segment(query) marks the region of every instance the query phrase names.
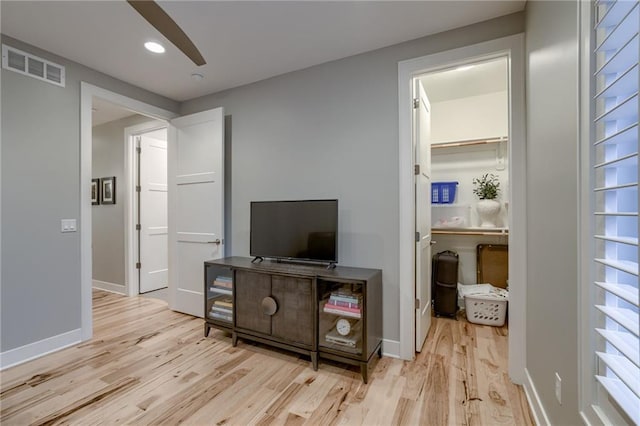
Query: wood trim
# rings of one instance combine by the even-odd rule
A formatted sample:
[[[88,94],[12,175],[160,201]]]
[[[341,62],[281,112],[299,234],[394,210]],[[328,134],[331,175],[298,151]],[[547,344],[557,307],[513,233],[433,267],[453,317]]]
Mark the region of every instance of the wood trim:
[[[432,235],[461,235],[484,236],[507,236],[509,233],[509,229],[501,228],[494,231],[485,230],[487,231],[473,230],[456,230],[454,229],[450,230],[436,229],[432,229]]]
[[[460,141],[456,141],[436,143],[431,143],[431,149],[439,149],[450,148],[463,147],[484,145],[504,142],[508,142],[508,137],[504,136],[500,137],[484,139],[477,139]]]
[[[81,329],[77,329],[54,336],[45,339],[12,349],[0,353],[0,370],[4,370],[61,350],[81,342]]]

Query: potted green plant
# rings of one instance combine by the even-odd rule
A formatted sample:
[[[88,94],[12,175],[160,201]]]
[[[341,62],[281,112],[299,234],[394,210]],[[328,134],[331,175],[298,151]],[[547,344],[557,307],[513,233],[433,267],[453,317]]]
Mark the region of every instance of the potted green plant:
[[[477,209],[481,227],[492,228],[496,227],[497,219],[501,206],[497,200],[500,190],[500,183],[498,177],[493,174],[487,173],[478,178],[473,178],[473,183],[474,187],[473,192],[480,200],[477,205]]]

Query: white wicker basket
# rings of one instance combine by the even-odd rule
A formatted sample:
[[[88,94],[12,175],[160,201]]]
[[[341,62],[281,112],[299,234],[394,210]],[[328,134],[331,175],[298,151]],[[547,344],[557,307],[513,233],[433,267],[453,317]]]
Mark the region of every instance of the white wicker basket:
[[[497,300],[496,298],[489,295],[466,295],[464,299],[467,319],[472,323],[495,326],[502,326],[505,322],[508,300]]]
[[[467,285],[458,284],[459,294],[463,297],[466,314],[468,321],[478,324],[497,326],[504,326],[508,303],[508,292],[507,290],[494,287],[489,284]]]

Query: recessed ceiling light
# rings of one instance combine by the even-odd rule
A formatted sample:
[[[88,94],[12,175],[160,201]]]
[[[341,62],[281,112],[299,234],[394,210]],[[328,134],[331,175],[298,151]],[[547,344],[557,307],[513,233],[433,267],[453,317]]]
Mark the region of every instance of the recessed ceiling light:
[[[156,42],[153,42],[149,41],[151,42],[146,42],[144,45],[146,49],[154,53],[163,53],[165,52],[165,48],[160,44]]]
[[[193,73],[192,72],[191,77],[194,81],[200,81],[205,77],[202,74],[198,73]]]
[[[464,65],[466,66],[461,66],[456,68],[456,71],[465,71],[470,69],[474,67],[473,65]]]

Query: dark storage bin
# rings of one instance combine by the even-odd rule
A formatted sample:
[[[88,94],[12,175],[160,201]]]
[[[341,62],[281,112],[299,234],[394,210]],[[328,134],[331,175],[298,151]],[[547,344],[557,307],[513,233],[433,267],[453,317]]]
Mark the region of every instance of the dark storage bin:
[[[443,315],[448,316],[455,317],[458,309],[457,300],[458,265],[459,263],[458,254],[451,251],[444,251],[434,255],[432,262],[432,292],[434,311],[437,316]]]

